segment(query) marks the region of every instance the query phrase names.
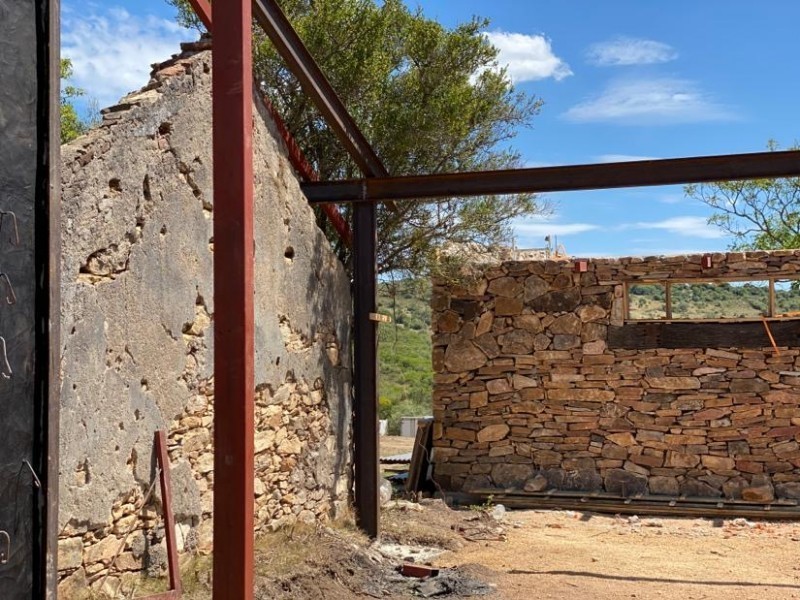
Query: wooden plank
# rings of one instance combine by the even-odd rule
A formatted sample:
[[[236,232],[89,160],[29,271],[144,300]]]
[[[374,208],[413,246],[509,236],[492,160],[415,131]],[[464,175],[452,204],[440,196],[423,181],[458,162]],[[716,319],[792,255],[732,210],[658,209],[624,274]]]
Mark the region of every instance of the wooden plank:
[[[505,494],[501,492],[485,490],[468,494],[451,494],[448,498],[453,504],[465,506],[481,504],[490,499],[511,509],[548,509],[615,514],[635,514],[641,516],[731,518],[739,517],[768,520],[797,520],[800,516],[800,508],[794,505],[785,505],[778,502],[762,505],[752,503],[734,502],[720,498],[707,503],[692,499],[647,497],[633,498],[597,498],[587,494],[582,497],[570,496],[557,492],[550,494],[535,495]]]
[[[430,454],[432,443],[432,421],[426,420],[418,423],[418,424],[406,486],[407,492],[420,492],[423,486],[430,462]]]
[[[608,333],[608,347],[612,349],[650,349],[659,348],[670,349],[693,348],[766,348],[772,346],[761,320],[752,322],[646,322],[628,323],[622,326],[610,326]],[[770,320],[770,329],[779,347],[792,347],[800,345],[800,321]]]

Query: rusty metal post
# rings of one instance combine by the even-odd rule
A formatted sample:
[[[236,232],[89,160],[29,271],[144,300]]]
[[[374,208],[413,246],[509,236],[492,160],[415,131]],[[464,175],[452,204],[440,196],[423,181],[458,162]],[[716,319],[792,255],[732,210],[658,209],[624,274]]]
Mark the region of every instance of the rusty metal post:
[[[165,533],[168,555],[168,570],[170,589],[179,597],[182,591],[182,586],[180,574],[174,516],[172,509],[171,480],[171,466],[168,453],[166,431],[158,430],[155,435],[155,443],[157,464],[160,468],[160,486]]]
[[[253,598],[254,479],[254,310],[253,159],[252,155],[253,87],[251,38],[251,0],[230,0],[215,5],[213,35],[214,276],[214,374],[215,378],[214,463],[214,539],[213,596],[215,600],[247,600]]]
[[[52,600],[57,597],[58,569],[58,535],[60,419],[60,273],[61,257],[60,242],[61,220],[60,203],[61,195],[60,166],[60,0],[48,0],[39,4],[44,12],[38,19],[41,39],[47,39],[46,49],[40,47],[40,77],[38,93],[38,109],[42,132],[47,132],[40,146],[42,177],[36,203],[36,311],[35,404],[40,414],[36,417],[42,427],[40,442],[33,457],[36,470],[41,473],[44,497],[40,509],[40,572],[34,576],[40,583],[40,596]]]
[[[377,235],[376,206],[371,203],[359,203],[354,208],[353,250],[354,254],[354,419],[355,504],[357,524],[369,537],[376,538],[379,534],[379,467],[378,454],[377,323],[370,318],[370,314],[376,312],[376,265]]]

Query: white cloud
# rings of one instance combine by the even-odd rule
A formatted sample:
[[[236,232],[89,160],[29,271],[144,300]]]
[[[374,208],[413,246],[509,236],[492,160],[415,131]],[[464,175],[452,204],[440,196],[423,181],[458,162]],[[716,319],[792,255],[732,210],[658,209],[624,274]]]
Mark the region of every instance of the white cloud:
[[[499,51],[498,62],[500,66],[508,66],[508,73],[515,83],[552,78],[559,81],[573,74],[568,64],[554,54],[550,40],[542,35],[530,35],[496,31],[485,33],[486,37]]]
[[[62,37],[62,55],[72,60],[74,72],[73,84],[84,89],[88,96],[96,98],[102,107],[115,103],[120,97],[143,86],[148,82],[151,64],[166,60],[173,54],[180,52],[179,43],[197,36],[169,20],[152,16],[136,16],[119,7],[98,8],[91,4],[89,13],[72,10],[64,10]]]
[[[578,123],[591,122],[616,122],[624,124],[668,124],[734,120],[738,117],[731,109],[718,103],[692,81],[668,78],[651,78],[653,79],[629,80],[613,82],[599,95],[589,99],[571,108],[563,115],[567,120]]]
[[[582,223],[550,223],[545,221],[536,223],[518,223],[514,225],[514,230],[517,235],[522,236],[538,236],[543,237],[549,235],[560,236],[580,234],[599,229],[597,225]]]
[[[632,162],[638,161],[659,160],[657,157],[643,156],[619,154],[605,154],[595,157],[595,160],[600,163]]]
[[[625,37],[620,37],[592,45],[587,52],[587,58],[590,63],[600,66],[624,66],[663,63],[675,60],[678,56],[677,52],[667,44],[653,40]]]
[[[657,201],[666,204],[672,205],[684,203],[686,200],[686,196],[679,194],[663,194],[656,197]]]
[[[641,222],[622,225],[618,228],[622,230],[629,229],[648,229],[665,231],[671,234],[689,237],[694,237],[706,239],[720,239],[726,235],[719,228],[708,224],[706,217],[694,216],[677,216],[660,221],[650,222]]]

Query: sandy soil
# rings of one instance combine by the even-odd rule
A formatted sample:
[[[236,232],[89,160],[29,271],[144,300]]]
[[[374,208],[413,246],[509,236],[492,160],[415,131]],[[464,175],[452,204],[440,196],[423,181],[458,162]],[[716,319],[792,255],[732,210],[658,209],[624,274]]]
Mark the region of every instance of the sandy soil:
[[[394,436],[381,436],[379,439],[379,452],[381,457],[389,456],[411,452],[412,451],[415,439],[410,437]]]
[[[563,511],[513,511],[494,519],[498,507],[488,506],[453,511],[438,500],[423,500],[418,504],[400,501],[384,506],[381,517],[382,536],[377,545],[355,531],[350,520],[331,527],[295,527],[259,537],[256,546],[256,600],[343,600],[377,598],[384,600],[430,597],[452,600],[483,597],[500,600],[566,599],[749,600],[800,598],[800,522],[761,523],[744,520],[719,520],[619,517]],[[182,569],[186,600],[210,600],[211,557],[184,557]],[[402,577],[396,570],[403,561],[431,562],[442,570],[439,577],[423,581]],[[144,595],[141,585],[136,597]]]
[[[754,523],[743,520],[717,521],[695,519],[633,518],[547,511],[517,511],[507,513],[508,523],[507,540],[468,544],[456,552],[442,556],[436,563],[441,566],[477,564],[484,566],[490,580],[498,585],[497,597],[510,600],[584,598],[601,600],[622,598],[700,600],[781,599],[800,598],[800,523]]]

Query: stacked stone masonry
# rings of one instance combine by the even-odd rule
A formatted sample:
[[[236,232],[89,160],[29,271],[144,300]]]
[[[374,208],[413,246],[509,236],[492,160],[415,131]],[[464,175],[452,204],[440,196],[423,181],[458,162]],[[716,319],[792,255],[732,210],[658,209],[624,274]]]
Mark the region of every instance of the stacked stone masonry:
[[[775,498],[800,498],[800,348],[752,347],[752,339],[738,347],[622,349],[608,347],[608,329],[625,326],[624,292],[627,281],[794,276],[800,272],[800,251],[720,253],[712,255],[713,268],[702,269],[701,256],[656,257],[588,260],[588,271],[576,274],[573,261],[509,262],[486,267],[468,287],[454,287],[435,282],[432,294],[435,384],[434,401],[435,478],[446,490],[459,491],[492,488],[605,492],[623,496],[642,494],[699,497],[726,497],[767,503]]]
[[[166,554],[159,490],[144,502],[154,474],[154,431],[167,430],[178,544],[181,551],[206,553],[212,551],[214,381],[213,376],[213,195],[211,159],[211,56],[208,43],[184,45],[184,52],[154,69],[149,85],[104,112],[102,124],[63,149],[63,329],[59,572],[61,598],[79,597],[85,587],[115,595],[125,573],[147,570],[152,575],[164,574]],[[349,357],[351,300],[348,277],[317,225],[270,120],[256,99],[254,134],[256,338],[255,529],[275,528],[298,521],[316,523],[343,513],[348,504],[350,485],[350,368]]]

